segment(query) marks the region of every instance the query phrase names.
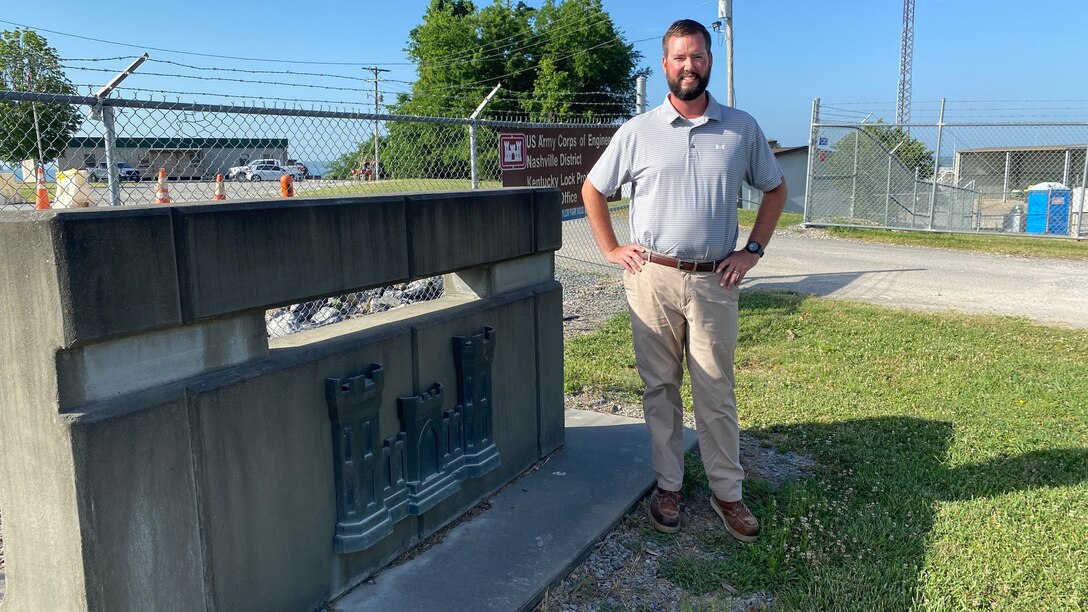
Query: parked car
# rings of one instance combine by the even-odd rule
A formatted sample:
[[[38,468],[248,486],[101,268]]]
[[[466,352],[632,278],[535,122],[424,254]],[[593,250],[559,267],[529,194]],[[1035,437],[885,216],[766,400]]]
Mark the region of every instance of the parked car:
[[[285,172],[292,175],[296,181],[305,175],[300,173],[294,164],[285,164],[278,160],[269,158],[253,160],[243,165],[229,168],[224,180],[235,180],[239,181],[248,180],[252,180],[249,173],[251,169],[271,165],[278,166]]]
[[[277,181],[285,174],[293,174],[277,164],[262,163],[249,165],[244,172],[245,180],[252,181],[272,180]]]
[[[119,181],[133,181],[137,182],[143,179],[139,170],[135,169],[125,162],[115,162],[117,168]],[[89,169],[89,177],[92,182],[107,182],[109,175],[109,169],[106,162],[101,162]]]

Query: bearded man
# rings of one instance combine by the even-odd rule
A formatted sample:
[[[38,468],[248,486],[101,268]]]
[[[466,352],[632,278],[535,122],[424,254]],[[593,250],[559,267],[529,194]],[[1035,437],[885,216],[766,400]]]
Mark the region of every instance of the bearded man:
[[[681,20],[671,24],[663,38],[662,66],[670,91],[663,104],[621,126],[583,184],[582,195],[595,240],[609,262],[623,267],[638,372],[645,386],[642,402],[652,446],[652,465],[658,483],[648,505],[654,527],[669,534],[680,530],[680,495],[684,472],[682,439],[683,409],[680,392],[685,356],[691,378],[695,420],[702,461],[712,489],[711,504],[732,537],[745,542],[756,542],[761,526],[742,499],[744,474],[739,457],[739,430],[734,389],[734,354],[737,340],[739,284],[762,257],[788,196],[783,173],[757,122],[746,112],[720,105],[706,90],[713,62],[710,33],[697,21]],[[737,203],[742,180],[765,193],[748,243],[737,251]],[[612,226],[606,198],[626,183],[631,183],[629,224],[632,243],[619,244]]]

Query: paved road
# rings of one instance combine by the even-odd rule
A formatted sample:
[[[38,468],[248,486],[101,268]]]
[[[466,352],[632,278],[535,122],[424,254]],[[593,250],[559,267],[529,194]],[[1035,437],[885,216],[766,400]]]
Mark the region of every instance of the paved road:
[[[778,232],[769,246],[767,254],[746,280],[742,287],[770,290],[785,290],[930,311],[941,310],[1020,316],[1042,323],[1083,328],[1088,328],[1088,261],[1013,257],[933,248],[900,246],[827,238],[814,231],[797,232]],[[601,263],[585,222],[564,223],[564,247],[559,253],[561,265],[572,265],[569,258],[594,258]],[[617,223],[618,234],[623,235],[627,232]],[[602,266],[589,266],[585,269],[603,270]]]
[[[853,299],[878,304],[925,310],[952,310],[966,312],[1020,316],[1044,323],[1088,328],[1088,262],[1041,258],[1023,258],[931,248],[888,245],[783,233],[774,237],[768,253],[745,285],[752,288],[790,290],[804,293]]]

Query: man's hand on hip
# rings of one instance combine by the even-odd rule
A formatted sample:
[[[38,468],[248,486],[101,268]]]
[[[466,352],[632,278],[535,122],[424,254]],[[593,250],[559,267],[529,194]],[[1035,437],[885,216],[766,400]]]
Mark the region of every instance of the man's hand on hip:
[[[627,272],[632,273],[640,272],[646,259],[641,255],[648,250],[641,245],[635,244],[628,244],[626,245],[619,245],[613,248],[606,253],[606,259],[610,262],[624,267]]]
[[[716,272],[722,274],[721,278],[720,285],[729,289],[738,287],[748,271],[756,265],[760,259],[759,255],[742,249],[733,252],[717,267]]]

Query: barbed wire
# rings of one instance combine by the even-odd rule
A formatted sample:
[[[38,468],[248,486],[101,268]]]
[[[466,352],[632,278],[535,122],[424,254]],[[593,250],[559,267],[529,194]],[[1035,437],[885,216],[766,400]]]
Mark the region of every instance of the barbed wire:
[[[299,76],[309,76],[327,78],[334,78],[364,82],[368,82],[367,78],[360,76],[356,77],[344,75],[325,73],[302,72],[287,70],[265,70],[195,66],[169,60],[149,58],[147,62],[161,63],[196,70],[218,72],[226,72],[250,74],[283,74]]]
[[[340,91],[360,93],[366,93],[368,89],[341,87],[303,83],[296,83],[277,81],[268,81],[244,79],[238,79],[223,77],[211,77],[195,75],[141,71],[141,76],[149,76],[197,80],[241,83],[249,85],[269,85],[293,87],[301,87],[334,91]],[[77,68],[80,70],[96,72],[115,73],[118,71],[107,68]],[[61,65],[62,68],[72,68],[71,66]]]
[[[67,58],[61,57],[57,59],[62,62],[95,62],[133,60],[137,59],[139,56],[116,56],[118,57],[106,58]]]
[[[168,94],[180,96],[209,96],[242,100],[263,100],[283,102],[298,102],[310,104],[317,104],[342,107],[347,106],[372,107],[373,102],[341,100],[331,100],[300,98],[289,98],[268,96],[246,95],[240,95],[236,93],[222,93],[164,90],[121,86],[117,88],[115,92],[134,92],[154,94]],[[92,89],[96,86],[87,86]]]

